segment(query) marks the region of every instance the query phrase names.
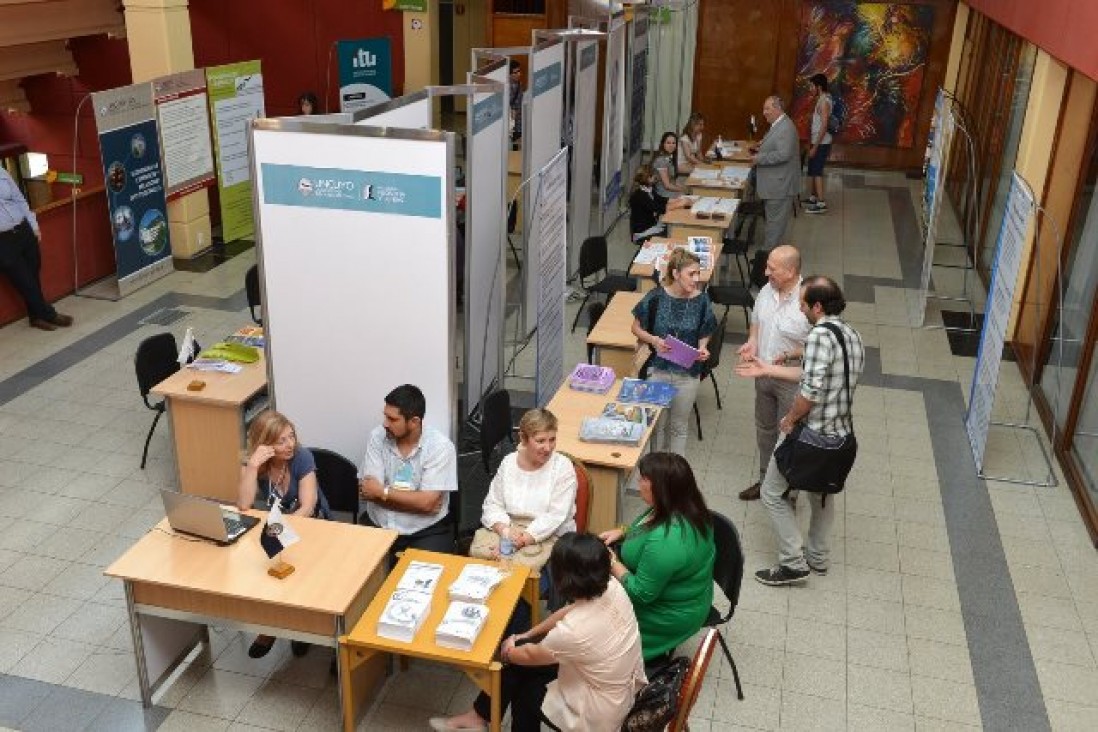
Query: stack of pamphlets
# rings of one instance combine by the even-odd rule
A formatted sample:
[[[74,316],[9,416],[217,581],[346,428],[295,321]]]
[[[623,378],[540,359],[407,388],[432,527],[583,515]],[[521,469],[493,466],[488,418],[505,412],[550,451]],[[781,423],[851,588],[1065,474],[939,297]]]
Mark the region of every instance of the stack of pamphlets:
[[[435,640],[437,645],[464,651],[471,651],[486,622],[489,610],[485,605],[456,601],[452,601],[449,606],[435,633]]]
[[[226,342],[231,342],[238,343],[260,349],[264,348],[265,342],[264,331],[262,327],[252,326],[241,327],[236,333],[226,338]]]
[[[619,402],[652,404],[660,406],[668,406],[678,390],[674,385],[661,381],[645,380],[630,378],[625,378],[623,382],[617,398]]]
[[[437,585],[443,569],[442,565],[413,561],[409,565],[398,583],[397,587],[384,609],[379,619],[377,631],[379,636],[405,642],[411,642],[429,614],[434,591]]]
[[[449,600],[483,604],[491,593],[503,580],[507,576],[506,572],[497,567],[483,564],[467,564],[462,570],[456,580],[449,586]]]
[[[580,440],[587,442],[633,445],[639,444],[646,430],[655,417],[656,409],[641,406],[611,402],[604,407],[601,416],[584,418],[581,423]]]

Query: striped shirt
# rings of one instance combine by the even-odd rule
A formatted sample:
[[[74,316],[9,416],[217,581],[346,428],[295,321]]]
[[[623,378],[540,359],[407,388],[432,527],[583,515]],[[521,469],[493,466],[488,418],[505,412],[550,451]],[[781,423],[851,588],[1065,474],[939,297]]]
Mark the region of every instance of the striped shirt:
[[[800,394],[814,405],[803,421],[807,427],[823,435],[842,436],[853,432],[852,407],[853,392],[864,367],[865,352],[861,335],[838,317],[824,316],[809,333],[805,341],[804,362],[800,384]],[[849,364],[850,392],[845,388],[843,352],[834,334],[820,325],[825,322],[833,323],[843,332]]]

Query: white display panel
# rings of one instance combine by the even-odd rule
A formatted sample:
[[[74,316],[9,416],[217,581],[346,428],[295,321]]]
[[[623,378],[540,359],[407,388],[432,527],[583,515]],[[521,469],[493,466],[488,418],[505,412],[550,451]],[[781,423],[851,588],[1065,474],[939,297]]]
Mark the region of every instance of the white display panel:
[[[539,273],[539,283],[537,318],[537,360],[535,397],[538,407],[544,407],[558,390],[565,379],[564,350],[565,332],[564,319],[567,230],[567,189],[568,151],[561,149],[532,184],[536,190],[537,205],[533,212],[536,251]]]
[[[381,422],[384,396],[396,386],[409,382],[422,388],[427,400],[426,423],[453,437],[455,426],[452,201],[453,134],[259,120],[252,127],[252,157],[256,188],[256,219],[271,393],[275,406],[295,422],[301,443],[333,450],[361,465],[369,432]]]
[[[573,126],[571,209],[572,217],[569,223],[571,244],[568,271],[573,273],[579,270],[579,251],[583,241],[591,234],[590,228],[594,161],[594,148],[598,77],[598,40],[574,43],[575,55],[575,80]]]
[[[410,102],[404,97],[354,113],[355,125],[384,126],[408,129],[429,129],[432,124],[432,108],[431,99],[424,94],[422,99]]]
[[[625,23],[616,19],[608,35],[604,95],[604,112],[602,141],[600,206],[603,231],[607,233],[618,217],[618,202],[621,198],[623,186],[622,173],[624,158],[625,51]]]

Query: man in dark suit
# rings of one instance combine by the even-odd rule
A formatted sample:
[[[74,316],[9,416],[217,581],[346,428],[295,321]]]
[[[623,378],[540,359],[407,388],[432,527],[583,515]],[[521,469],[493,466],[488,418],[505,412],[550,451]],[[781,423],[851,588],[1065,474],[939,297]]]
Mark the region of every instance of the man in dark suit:
[[[766,219],[764,250],[769,251],[784,242],[794,199],[800,189],[800,164],[798,135],[794,122],[785,114],[782,100],[773,94],[764,101],[763,116],[771,126],[751,158],[756,170],[756,189],[759,197],[764,203]]]

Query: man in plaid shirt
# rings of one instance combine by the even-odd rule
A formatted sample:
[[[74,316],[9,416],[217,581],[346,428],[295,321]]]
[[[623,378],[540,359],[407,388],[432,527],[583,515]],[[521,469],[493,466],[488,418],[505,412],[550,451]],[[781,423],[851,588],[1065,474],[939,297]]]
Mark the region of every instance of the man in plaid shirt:
[[[800,382],[799,391],[790,410],[779,423],[780,432],[787,435],[798,422],[825,437],[839,439],[853,432],[852,407],[853,392],[864,365],[864,347],[860,334],[839,318],[846,304],[839,286],[828,277],[812,277],[804,281],[801,296],[801,309],[813,327],[805,342],[804,361],[802,368],[772,364],[755,359],[737,365],[737,374],[750,377],[768,376]],[[811,571],[822,575],[827,573],[829,564],[829,536],[834,519],[835,501],[823,501],[823,494],[810,492],[811,517],[807,542],[802,540],[792,505],[783,497],[789,487],[772,456],[761,488],[761,498],[769,513],[779,540],[779,562],[775,567],[759,570],[755,576],[759,582],[769,585],[787,585],[805,580]],[[825,322],[835,324],[842,332],[849,364],[850,392],[845,388],[843,351],[834,334],[828,329],[816,326]]]

